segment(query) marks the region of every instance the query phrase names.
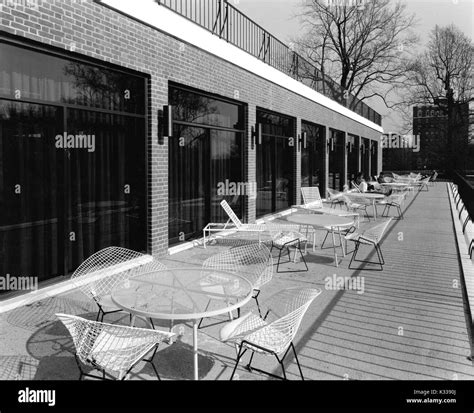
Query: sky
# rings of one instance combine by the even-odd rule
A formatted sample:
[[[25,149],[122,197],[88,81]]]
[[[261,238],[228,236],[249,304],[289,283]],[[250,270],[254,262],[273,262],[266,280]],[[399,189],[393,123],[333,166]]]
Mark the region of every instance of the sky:
[[[412,30],[420,36],[420,47],[425,45],[431,31],[436,25],[443,26],[454,24],[467,36],[474,40],[474,0],[405,0],[401,2],[407,5],[407,13],[416,15],[417,24]],[[235,6],[279,39],[288,44],[301,33],[301,26],[297,15],[303,0],[232,0]],[[397,114],[388,109],[387,109],[379,99],[366,102],[384,116],[383,125],[386,132],[397,132],[403,124]]]

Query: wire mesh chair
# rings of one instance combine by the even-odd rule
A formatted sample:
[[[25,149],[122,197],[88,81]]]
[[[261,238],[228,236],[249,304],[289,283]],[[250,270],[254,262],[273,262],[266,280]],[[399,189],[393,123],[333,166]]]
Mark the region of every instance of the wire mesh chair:
[[[239,363],[246,352],[250,350],[252,354],[247,367],[249,371],[255,370],[280,379],[287,379],[284,361],[290,349],[292,349],[296,360],[301,378],[304,378],[293,342],[303,317],[313,300],[322,293],[320,289],[298,288],[288,288],[277,293],[272,296],[261,305],[267,309],[263,318],[255,312],[250,312],[240,318],[229,323],[220,330],[221,341],[234,343],[238,352],[236,362],[230,380],[232,380]],[[251,367],[255,353],[275,356],[283,371],[283,377]]]
[[[266,224],[268,233],[270,234],[271,247],[270,252],[272,252],[274,247],[279,250],[279,255],[277,265],[277,273],[292,272],[301,272],[308,271],[308,267],[305,260],[304,255],[301,250],[301,243],[305,243],[305,252],[306,254],[308,239],[303,234],[295,229],[287,229],[283,227],[273,226],[269,224]],[[293,262],[296,263],[297,252],[299,251],[302,261],[304,264],[306,269],[293,271],[280,271],[279,268],[283,251],[288,251],[288,262],[291,262],[291,258],[290,249],[291,247],[295,248],[295,253]]]
[[[354,212],[364,211],[366,217],[370,222],[370,218],[368,214],[367,208],[372,206],[372,202],[366,198],[362,196],[358,196],[357,193],[353,193],[349,196],[343,193],[342,198],[345,203],[348,210]]]
[[[322,207],[323,203],[322,199],[320,195],[320,192],[318,187],[301,187],[301,192],[304,204],[306,205],[310,205],[313,207]]]
[[[422,191],[424,190],[429,191],[429,184],[431,177],[428,177],[426,178],[416,182],[415,185],[418,189],[418,191]]]
[[[377,205],[383,205],[384,209],[382,213],[382,217],[388,217],[389,212],[392,207],[396,208],[398,213],[398,218],[404,219],[402,208],[407,194],[405,191],[404,193],[399,193],[388,196],[384,200],[377,201]]]
[[[335,208],[338,204],[339,205],[341,209],[343,204],[344,206],[344,202],[342,198],[343,192],[338,191],[330,188],[327,188],[328,198],[328,202],[332,205],[330,206]]]
[[[246,278],[253,286],[253,298],[256,302],[259,313],[260,307],[258,299],[261,287],[271,281],[273,274],[273,259],[270,250],[262,243],[254,243],[241,246],[235,247],[206,259],[202,265],[202,269],[207,270],[219,270],[226,271],[237,274]],[[210,297],[206,309],[207,310],[212,300]],[[197,328],[201,328],[202,318]],[[240,317],[240,308],[238,312]]]
[[[80,373],[79,381],[85,376],[95,378],[107,380],[106,374],[118,380],[125,380],[136,364],[142,360],[151,364],[158,379],[161,380],[157,370],[153,363],[159,344],[163,341],[168,341],[176,334],[161,331],[109,324],[96,321],[91,321],[75,316],[60,313],[56,315],[69,331],[76,349],[75,356]],[[102,377],[84,372],[82,365],[102,372]],[[153,350],[153,355],[148,359],[143,358]]]
[[[353,181],[351,181],[351,184],[353,188],[358,192],[356,193],[360,193],[362,192],[359,186]]]
[[[74,283],[84,294],[95,302],[99,309],[97,315],[96,321],[102,321],[105,315],[122,311],[121,309],[117,309],[110,296],[113,289],[117,284],[138,274],[158,270],[166,269],[166,267],[151,256],[120,247],[108,247],[97,252],[85,260],[75,271],[71,277]]]
[[[353,261],[380,265],[379,270],[383,270],[383,266],[385,263],[380,246],[380,242],[392,218],[388,218],[387,220],[361,224],[359,228],[353,227],[349,233],[345,237],[346,240],[355,242],[355,247],[348,269],[356,269],[351,267]],[[377,254],[378,258],[377,262],[366,260],[359,260],[355,258],[359,250],[360,244],[373,245]]]

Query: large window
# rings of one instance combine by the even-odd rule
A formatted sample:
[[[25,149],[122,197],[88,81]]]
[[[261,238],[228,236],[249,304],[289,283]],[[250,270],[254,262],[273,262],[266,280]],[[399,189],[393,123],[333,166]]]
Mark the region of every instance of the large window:
[[[346,144],[347,152],[347,180],[349,187],[351,181],[354,181],[356,176],[359,171],[359,137],[349,134],[347,138],[347,146]]]
[[[329,160],[328,187],[337,190],[343,190],[344,182],[345,144],[345,136],[344,132],[332,129],[330,129],[329,152]]]
[[[257,217],[286,209],[294,204],[293,198],[294,182],[294,160],[296,144],[295,133],[295,122],[293,118],[259,109],[257,112],[257,123],[261,125],[261,137],[258,138],[256,155],[257,159],[257,164],[256,169],[258,194],[257,197],[257,209],[256,213]]]
[[[202,229],[210,222],[224,222],[228,219],[219,203],[225,199],[241,219],[244,204],[243,197],[251,195],[246,190],[252,187],[243,181],[242,151],[244,106],[222,99],[206,95],[202,93],[175,85],[170,85],[170,103],[173,107],[173,135],[169,141],[169,244],[174,244],[202,236]]]
[[[18,276],[35,276],[42,280],[74,271],[86,257],[103,248],[113,245],[144,251],[147,247],[146,218],[145,88],[146,78],[41,53],[0,42],[0,273]]]
[[[319,187],[322,196],[324,196],[325,159],[325,148],[324,144],[325,140],[325,129],[323,126],[304,121],[302,121],[302,138],[303,136],[301,147],[301,187]]]
[[[362,141],[360,150],[361,152],[361,171],[366,179],[369,179],[370,169],[370,140],[362,137],[361,141]]]
[[[371,145],[371,176],[373,177],[377,176],[379,172],[378,169],[378,146],[377,141],[372,140],[370,143]]]

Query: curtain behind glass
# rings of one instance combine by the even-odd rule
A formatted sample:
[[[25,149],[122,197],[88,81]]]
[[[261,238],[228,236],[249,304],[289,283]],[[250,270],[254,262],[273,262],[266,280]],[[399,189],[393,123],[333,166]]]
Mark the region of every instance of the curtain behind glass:
[[[170,243],[175,243],[199,235],[203,227],[207,225],[205,213],[206,207],[209,203],[209,183],[208,179],[209,157],[208,131],[201,128],[175,126],[173,136],[178,137],[169,139],[169,171],[168,175],[169,183],[169,235]]]
[[[108,246],[121,246],[141,251],[146,249],[144,234],[137,238],[138,233],[144,229],[143,223],[145,216],[145,196],[144,191],[145,179],[144,166],[145,152],[143,139],[131,139],[143,135],[143,130],[137,127],[137,120],[123,116],[78,110],[68,110],[67,123],[67,132],[72,135],[83,134],[95,137],[95,151],[90,153],[88,149],[65,149],[67,161],[65,191],[68,221],[66,234],[69,245],[68,264],[69,270],[76,268],[83,260],[95,252]]]
[[[61,215],[60,202],[62,194],[58,185],[63,169],[62,153],[58,152],[55,146],[55,136],[62,131],[62,109],[50,106],[36,105],[0,100],[0,275],[25,276],[37,277],[40,281],[55,275],[62,275]]]
[[[229,204],[240,219],[242,219],[242,215],[243,197],[247,194],[231,194],[230,191],[224,195],[219,195],[217,190],[219,184],[226,185],[227,180],[229,188],[232,183],[237,185],[242,183],[242,159],[241,148],[242,134],[233,132],[228,132],[216,130],[210,130],[211,148],[211,183],[210,187],[211,191],[211,207],[210,222],[227,222],[228,216],[220,205],[220,202],[225,199]]]

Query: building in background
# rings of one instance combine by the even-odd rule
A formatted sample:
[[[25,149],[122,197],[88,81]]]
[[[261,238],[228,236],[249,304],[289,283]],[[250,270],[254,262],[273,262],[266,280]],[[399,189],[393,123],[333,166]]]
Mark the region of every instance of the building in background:
[[[447,170],[448,138],[447,130],[448,126],[448,120],[444,104],[441,102],[436,106],[419,106],[413,108],[413,133],[420,136],[420,151],[415,157],[416,169],[441,170]],[[453,111],[453,143],[452,143],[455,153],[455,160],[456,168],[463,170],[466,164],[469,139],[469,106],[467,102],[462,104],[455,104]]]

